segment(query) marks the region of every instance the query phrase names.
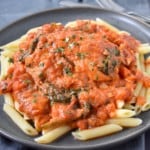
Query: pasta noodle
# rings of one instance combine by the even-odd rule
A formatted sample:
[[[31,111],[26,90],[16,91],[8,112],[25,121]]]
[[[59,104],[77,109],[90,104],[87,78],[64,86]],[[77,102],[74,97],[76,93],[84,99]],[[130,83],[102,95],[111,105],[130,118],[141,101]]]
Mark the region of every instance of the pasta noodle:
[[[55,129],[51,131],[46,133],[40,137],[36,138],[35,141],[42,144],[49,143],[53,142],[55,140],[66,133],[67,132],[71,130],[72,129],[68,126],[62,126],[60,127]]]
[[[8,104],[4,104],[3,110],[4,108],[4,110],[9,116],[23,132],[27,134],[27,135],[34,136],[38,134],[38,132],[26,121],[24,119],[15,109]]]
[[[146,98],[146,102],[142,107],[142,111],[146,111],[150,109],[150,88],[146,88],[148,89],[145,89],[145,93],[144,94],[146,95],[144,95]],[[147,74],[150,75],[150,70],[149,57],[148,57],[146,61],[149,63],[147,65],[146,63],[145,69]]]
[[[117,124],[123,127],[134,127],[139,126],[142,122],[142,120],[138,118],[116,118],[114,119],[110,119],[106,122],[109,124]]]
[[[150,45],[146,43],[147,44],[142,44],[138,49],[140,54],[145,54],[150,53]]]
[[[72,132],[73,136],[77,139],[82,140],[87,140],[98,137],[103,136],[105,136],[113,133],[118,132],[122,130],[122,127],[116,124],[110,124],[106,125],[99,127],[91,129],[80,131]]]
[[[1,53],[1,71],[0,94],[3,94],[5,99],[3,109],[16,125],[26,134],[32,136],[41,135],[33,140],[38,143],[43,144],[50,143],[72,130],[75,129],[72,134],[75,139],[82,140],[87,140],[112,134],[120,131],[127,127],[136,127],[143,123],[140,118],[132,118],[142,112],[150,109],[150,56],[145,60],[145,54],[150,53],[150,46],[147,42],[143,44],[131,36],[129,32],[123,31],[101,19],[97,17],[96,21],[92,20],[79,20],[67,23],[64,27],[61,23],[44,24],[45,25],[31,29],[25,35],[14,41],[0,47],[3,51]],[[33,121],[33,126],[29,123]]]
[[[13,107],[14,107],[13,99],[11,95],[11,94],[8,93],[4,95],[5,103]]]
[[[135,115],[135,111],[130,110],[126,109],[118,109],[117,108],[116,113],[117,118],[124,118],[133,117]]]
[[[96,22],[101,25],[107,26],[108,28],[116,32],[120,32],[120,30],[119,30],[115,27],[109,24],[103,20],[99,18],[96,18]]]

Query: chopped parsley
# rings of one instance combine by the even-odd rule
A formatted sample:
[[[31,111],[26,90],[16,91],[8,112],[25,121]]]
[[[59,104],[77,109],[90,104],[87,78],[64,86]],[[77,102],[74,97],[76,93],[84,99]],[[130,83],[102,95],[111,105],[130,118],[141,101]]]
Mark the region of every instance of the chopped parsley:
[[[84,108],[90,110],[91,108],[91,104],[88,102],[84,102]]]
[[[30,67],[33,66],[29,63],[30,64],[26,64],[26,67]]]
[[[114,49],[114,52],[115,56],[120,56],[120,51],[118,49]]]
[[[20,50],[20,54],[21,53],[18,59],[18,61],[23,62],[24,62],[24,59],[31,54],[30,50],[25,50],[27,51]]]
[[[24,83],[29,84],[33,83],[32,82],[30,79],[26,79],[25,78]]]
[[[73,74],[70,68],[67,67],[63,69],[64,73],[69,76],[72,76]]]
[[[48,94],[47,92],[47,96],[50,101],[50,105],[54,105],[52,104],[56,102],[65,103],[70,103],[70,102],[72,98],[72,96],[78,97],[78,95],[81,91],[81,89],[69,89],[59,88],[54,85],[49,85],[48,89],[47,90]]]
[[[4,49],[0,48],[0,52],[4,51]]]
[[[79,52],[76,54],[78,58],[83,59],[85,58],[87,54],[82,52]]]
[[[83,40],[83,37],[80,37],[80,40]]]
[[[33,99],[32,102],[35,103],[37,102],[37,99]]]
[[[76,37],[76,35],[74,33],[72,36],[72,39],[75,39]]]
[[[31,51],[31,53],[34,51],[37,46],[39,39],[38,37],[34,39],[30,47]]]
[[[13,58],[9,58],[8,61],[10,63],[14,63],[14,62]]]
[[[56,53],[60,53],[64,52],[64,48],[62,47],[60,47],[56,49],[55,50]]]
[[[120,51],[116,48],[106,48],[107,51],[111,54],[115,55],[116,56],[120,56]]]
[[[117,61],[116,60],[112,60],[112,66],[115,67],[117,65]]]
[[[95,76],[95,80],[98,81],[99,79],[99,77],[97,73]]]
[[[37,76],[41,79],[39,80],[44,80],[44,74],[42,72]]]
[[[38,97],[38,95],[39,94],[35,93],[33,95],[34,98]]]

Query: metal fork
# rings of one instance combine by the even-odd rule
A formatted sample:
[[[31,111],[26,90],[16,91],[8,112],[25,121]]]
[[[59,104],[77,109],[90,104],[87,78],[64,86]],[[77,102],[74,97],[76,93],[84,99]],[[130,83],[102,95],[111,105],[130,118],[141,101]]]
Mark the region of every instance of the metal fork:
[[[79,3],[67,0],[61,0],[59,3],[59,5],[69,7],[92,7],[90,6],[97,8],[106,8],[112,10],[113,10],[127,14],[132,16],[147,23],[150,23],[150,17],[146,17],[138,14],[135,12],[130,11],[130,12],[127,11],[122,7],[114,2],[115,1],[109,0],[96,0],[96,1],[99,6],[89,4],[85,3]]]
[[[146,17],[142,15],[139,15],[138,13],[131,11],[126,11],[125,8],[124,8],[118,4],[116,3],[112,0],[106,0],[108,1],[104,0],[96,0],[97,3],[100,7],[105,8],[106,8],[120,12],[122,12],[132,16],[145,22],[150,23],[150,17]]]

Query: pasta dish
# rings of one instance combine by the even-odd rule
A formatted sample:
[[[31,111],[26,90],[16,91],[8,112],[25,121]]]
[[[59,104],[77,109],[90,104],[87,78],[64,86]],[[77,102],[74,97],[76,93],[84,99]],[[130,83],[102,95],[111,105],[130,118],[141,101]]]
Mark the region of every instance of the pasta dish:
[[[1,69],[0,94],[4,95],[5,101],[3,109],[23,132],[31,136],[40,135],[35,141],[39,143],[49,143],[71,130],[74,137],[80,140],[86,140],[114,133],[120,131],[124,128],[129,127],[136,127],[142,123],[141,118],[133,117],[144,111],[150,110],[150,100],[149,96],[150,90],[150,61],[149,57],[145,60],[144,55],[150,52],[150,48],[149,44],[143,44],[127,32],[120,30],[106,22],[100,19],[95,20],[77,20],[66,24],[65,26],[60,23],[45,24],[39,27],[30,30],[23,36],[16,40],[1,47]]]

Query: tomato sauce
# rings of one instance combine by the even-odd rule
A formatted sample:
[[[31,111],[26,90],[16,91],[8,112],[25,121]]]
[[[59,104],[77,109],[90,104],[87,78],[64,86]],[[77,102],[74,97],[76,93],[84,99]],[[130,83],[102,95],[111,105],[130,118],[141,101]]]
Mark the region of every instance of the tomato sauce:
[[[0,83],[0,94],[10,92],[15,100],[19,105],[19,111],[28,116],[34,123],[36,128],[40,130],[45,123],[50,123],[55,124],[68,123],[80,129],[85,129],[99,126],[105,123],[106,119],[115,117],[115,112],[117,108],[116,101],[119,100],[130,101],[134,95],[133,92],[135,88],[138,77],[135,54],[140,43],[140,42],[135,39],[131,36],[125,33],[119,34],[111,30],[104,26],[97,25],[89,21],[83,21],[79,20],[76,27],[72,28],[56,24],[45,24],[36,32],[29,33],[24,41],[20,43],[18,51],[13,55],[13,63],[9,69],[6,77]]]

